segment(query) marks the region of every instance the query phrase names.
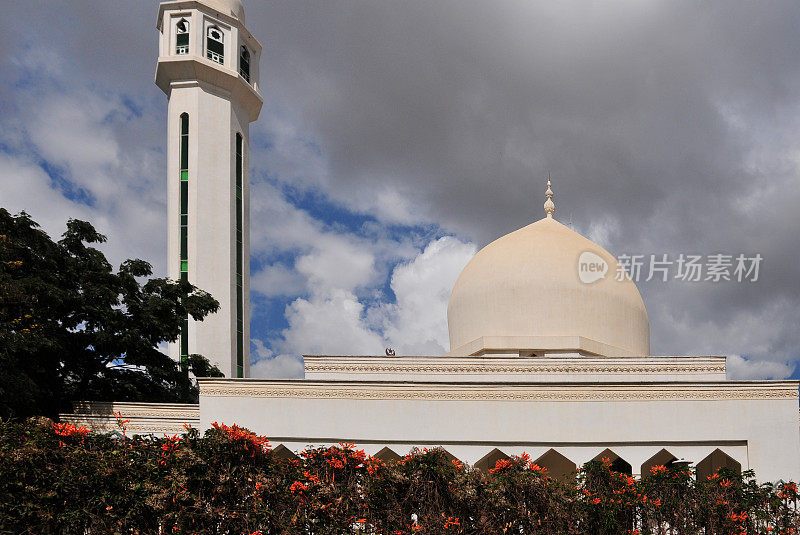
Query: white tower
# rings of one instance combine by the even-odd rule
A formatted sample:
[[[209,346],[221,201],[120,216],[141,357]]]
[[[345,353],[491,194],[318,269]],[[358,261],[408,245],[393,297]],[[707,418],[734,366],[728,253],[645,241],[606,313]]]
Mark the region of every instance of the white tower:
[[[157,25],[160,34],[159,53],[155,82],[168,96],[167,147],[168,218],[168,275],[175,280],[181,278],[208,292],[220,302],[220,311],[197,323],[187,317],[179,342],[170,345],[170,355],[177,360],[193,353],[203,354],[228,377],[248,377],[249,367],[249,123],[257,119],[263,102],[258,89],[261,46],[245,27],[244,9],[240,0],[177,0],[160,3]]]

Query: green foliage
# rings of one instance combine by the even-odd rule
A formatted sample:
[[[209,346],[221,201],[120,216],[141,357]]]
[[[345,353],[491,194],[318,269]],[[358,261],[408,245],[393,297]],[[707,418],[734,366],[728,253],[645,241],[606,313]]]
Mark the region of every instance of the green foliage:
[[[152,276],[151,265],[141,260],[126,260],[115,273],[101,251],[90,245],[104,242],[105,238],[87,222],[70,219],[61,240],[55,242],[24,212],[15,217],[0,207],[0,417],[23,417],[33,415],[55,416],[59,412],[68,412],[72,400],[161,401],[189,402],[196,398],[196,387],[185,372],[157,348],[159,343],[175,341],[180,333],[181,318],[190,315],[199,321],[220,306],[210,295],[185,282],[154,278],[141,284],[138,280]],[[199,355],[191,358],[196,374],[218,376],[220,372]]]
[[[104,435],[41,418],[25,422],[0,422],[0,533],[79,534],[83,533],[236,535],[301,534],[523,534],[757,535],[797,533],[800,522],[797,509],[798,492],[795,483],[757,484],[751,471],[740,475],[723,469],[697,482],[691,469],[684,465],[656,466],[640,480],[613,471],[611,462],[587,462],[576,479],[562,482],[548,476],[546,470],[532,463],[527,455],[502,460],[485,473],[465,467],[442,449],[416,450],[398,460],[385,462],[365,455],[350,444],[305,450],[298,458],[286,458],[271,451],[267,439],[235,425],[216,424],[201,437],[194,428],[174,437],[127,437],[120,433]]]

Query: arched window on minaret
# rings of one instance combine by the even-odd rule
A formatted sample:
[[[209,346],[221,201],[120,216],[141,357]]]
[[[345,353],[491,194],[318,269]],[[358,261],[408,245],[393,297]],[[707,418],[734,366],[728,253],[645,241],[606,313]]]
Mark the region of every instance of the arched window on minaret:
[[[240,62],[239,71],[242,77],[248,82],[250,82],[250,55],[249,51],[245,45],[242,45],[240,52]]]
[[[189,53],[189,22],[185,19],[181,19],[176,25],[176,46],[175,53],[178,55],[185,55]]]
[[[224,35],[222,31],[215,26],[210,26],[207,31],[206,42],[206,54],[207,58],[220,64],[224,64]]]

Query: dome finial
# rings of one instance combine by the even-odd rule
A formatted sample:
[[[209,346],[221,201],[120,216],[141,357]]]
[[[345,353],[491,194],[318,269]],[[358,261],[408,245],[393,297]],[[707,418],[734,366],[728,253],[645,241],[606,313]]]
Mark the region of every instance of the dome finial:
[[[551,188],[550,174],[548,171],[548,177],[546,195],[546,200],[544,204],[544,209],[546,213],[546,218],[552,218],[555,211],[555,206],[553,200],[553,192]]]

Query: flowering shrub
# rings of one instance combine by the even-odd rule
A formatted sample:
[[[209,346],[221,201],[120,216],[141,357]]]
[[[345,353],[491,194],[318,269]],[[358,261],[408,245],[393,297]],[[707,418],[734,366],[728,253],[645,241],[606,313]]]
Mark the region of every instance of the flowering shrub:
[[[309,449],[296,458],[282,458],[272,451],[266,438],[235,425],[215,424],[202,438],[195,428],[171,437],[128,437],[123,434],[97,434],[80,427],[39,419],[26,422],[0,422],[0,533],[83,534],[315,534],[514,534],[763,535],[799,533],[800,517],[797,510],[798,490],[796,483],[757,484],[752,473],[737,474],[723,469],[697,482],[693,470],[685,464],[652,467],[641,479],[615,472],[609,459],[587,463],[572,480],[562,481],[524,455],[499,460],[485,472],[469,468],[440,448],[416,450],[394,462],[371,458],[351,444]]]
[[[611,459],[605,458],[600,461],[590,461],[581,469],[578,479],[578,507],[587,524],[593,526],[593,532],[600,534],[611,534],[624,533],[636,524],[635,519],[648,501],[647,495],[643,493],[636,479],[628,475],[612,470]]]
[[[547,475],[547,470],[533,463],[527,454],[497,461],[494,468],[489,470],[489,475],[478,488],[481,500],[486,500],[486,506],[483,518],[479,518],[479,524],[485,524],[489,528],[502,525],[510,533],[567,533],[574,532],[575,525],[572,521],[575,510],[576,496],[575,488]]]
[[[415,450],[394,462],[379,463],[370,477],[366,478],[364,488],[365,517],[369,529],[400,535],[415,533],[468,533],[464,515],[475,506],[479,474],[470,471],[441,448]]]

